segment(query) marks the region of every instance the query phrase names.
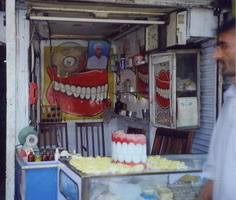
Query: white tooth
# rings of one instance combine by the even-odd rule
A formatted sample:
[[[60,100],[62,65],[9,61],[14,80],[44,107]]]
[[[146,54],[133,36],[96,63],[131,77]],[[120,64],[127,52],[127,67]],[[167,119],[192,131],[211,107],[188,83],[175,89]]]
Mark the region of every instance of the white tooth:
[[[128,147],[127,143],[123,142],[125,143],[122,143],[122,152],[123,154],[127,154],[127,147]]]
[[[101,88],[101,95],[100,100],[102,101],[104,99],[105,93],[105,88],[104,84]]]
[[[63,83],[59,83],[60,89],[61,92],[64,93],[65,93],[66,89],[65,91],[65,87]]]
[[[116,153],[114,153],[114,161],[117,162],[118,158],[118,154]]]
[[[118,154],[122,153],[122,146],[120,142],[117,142],[116,151]]]
[[[97,100],[100,100],[101,92],[101,86],[98,86],[97,89]]]
[[[56,81],[54,81],[53,84],[55,91],[59,91],[60,89],[59,83]]]
[[[70,90],[67,90],[66,93],[69,97],[70,96],[73,94]]]
[[[71,92],[74,94],[76,91],[76,87],[73,85],[71,85]]]
[[[143,145],[142,146],[142,155],[146,155],[147,154],[146,151],[146,144],[145,144]]]
[[[94,101],[96,97],[96,88],[94,87],[92,87],[91,92],[91,99]]]
[[[82,87],[80,97],[81,98],[83,99],[85,96],[86,92],[86,88],[84,87]]]
[[[114,160],[115,148],[115,142],[112,142],[112,160]]]
[[[108,90],[108,84],[105,84],[105,92],[109,91]]]
[[[100,95],[100,100],[102,101],[104,97],[104,95],[106,94],[102,93]]]
[[[90,99],[90,94],[91,96],[90,92],[91,94],[91,88],[89,87],[87,87],[86,92],[86,99]]]
[[[130,163],[132,159],[132,156],[128,154],[125,154],[125,161],[126,163]]]
[[[136,144],[135,147],[135,152],[137,155],[141,155],[142,153],[142,145],[140,144]]]
[[[75,98],[79,97],[79,96],[81,92],[81,88],[82,87],[78,86],[75,91],[74,93],[74,97],[77,97]]]
[[[73,94],[70,89],[70,85],[68,84],[66,84],[65,87],[66,92],[68,96],[71,96]]]
[[[125,160],[125,156],[123,154],[119,154],[118,156],[118,160],[119,162],[123,162]]]
[[[134,147],[134,143],[129,143],[127,149],[127,154],[133,155],[135,150]]]
[[[104,99],[107,99],[107,92],[105,92],[104,95]]]
[[[137,164],[138,163],[141,161],[140,156],[141,155],[133,155],[133,157],[132,161]]]

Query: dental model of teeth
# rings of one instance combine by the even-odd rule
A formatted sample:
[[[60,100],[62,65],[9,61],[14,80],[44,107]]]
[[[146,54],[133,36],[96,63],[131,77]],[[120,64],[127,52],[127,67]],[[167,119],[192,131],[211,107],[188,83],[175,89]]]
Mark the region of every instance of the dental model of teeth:
[[[72,85],[60,83],[56,82],[58,81],[53,81],[53,88],[56,92],[60,92],[65,94],[68,96],[72,96],[76,98],[77,98],[96,101],[101,101],[105,99],[107,99],[108,84],[103,85],[94,87],[84,87]]]
[[[125,131],[117,131],[112,133],[112,161],[115,163],[121,163],[133,166],[141,164],[146,165],[147,156],[146,149],[146,139],[145,135],[141,134],[127,134],[123,132]]]

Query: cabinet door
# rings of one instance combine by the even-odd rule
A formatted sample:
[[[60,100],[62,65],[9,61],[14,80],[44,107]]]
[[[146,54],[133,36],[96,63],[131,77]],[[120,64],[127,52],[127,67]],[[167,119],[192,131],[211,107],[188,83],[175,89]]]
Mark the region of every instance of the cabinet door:
[[[150,122],[159,127],[174,128],[197,128],[199,125],[199,114],[200,110],[199,101],[200,94],[199,87],[199,54],[197,50],[173,50],[165,53],[155,54],[150,56],[149,68],[150,86],[149,85],[150,93]]]
[[[176,122],[176,126],[181,128],[186,127],[198,127],[199,123],[199,89],[198,85],[199,81],[198,53],[193,51],[178,52],[178,50],[175,55],[176,63]]]
[[[149,74],[150,80],[150,121],[156,125],[166,127],[173,127],[174,122],[173,113],[175,109],[174,108],[173,101],[172,101],[174,98],[172,93],[171,88],[173,88],[173,82],[172,80],[174,76],[173,75],[174,71],[173,62],[173,55],[169,53],[165,54],[154,54],[150,56]]]

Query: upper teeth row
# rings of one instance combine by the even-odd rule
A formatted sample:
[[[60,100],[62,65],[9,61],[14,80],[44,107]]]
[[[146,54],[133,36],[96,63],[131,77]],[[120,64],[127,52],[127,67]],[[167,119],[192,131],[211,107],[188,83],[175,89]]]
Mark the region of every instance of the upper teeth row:
[[[69,96],[73,96],[72,95],[76,98],[86,99],[88,100],[90,99],[94,101],[95,100],[102,101],[102,100],[107,98],[108,84],[102,85],[103,86],[91,87],[84,87],[72,85],[60,83],[56,81],[53,81],[52,83],[55,91],[59,91],[63,93],[65,93]]]
[[[148,74],[144,74],[140,72],[138,74],[139,79],[146,83],[147,84],[148,84],[149,76]]]
[[[146,163],[146,144],[138,144],[130,143],[128,144],[124,142],[125,143],[116,142],[118,143],[112,142],[112,159],[115,161],[130,163],[130,162],[139,163],[141,162]]]
[[[168,89],[163,89],[156,87],[156,92],[159,94],[161,94],[159,95],[166,99],[169,99],[170,97],[170,90]]]

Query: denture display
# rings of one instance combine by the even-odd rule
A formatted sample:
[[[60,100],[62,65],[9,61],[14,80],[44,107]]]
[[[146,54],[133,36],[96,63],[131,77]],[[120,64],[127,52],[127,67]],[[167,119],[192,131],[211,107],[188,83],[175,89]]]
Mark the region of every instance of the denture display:
[[[145,165],[147,157],[146,148],[146,139],[145,135],[141,134],[127,134],[123,131],[117,131],[112,133],[112,158],[113,162],[117,163],[121,163],[133,166],[136,165],[140,164],[144,164]]]
[[[167,109],[170,105],[170,76],[169,71],[161,70],[156,77],[156,100],[161,107],[165,109]]]

